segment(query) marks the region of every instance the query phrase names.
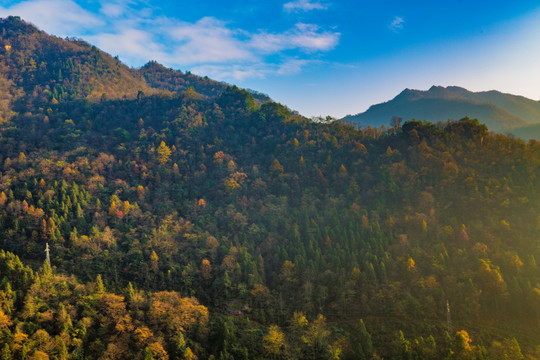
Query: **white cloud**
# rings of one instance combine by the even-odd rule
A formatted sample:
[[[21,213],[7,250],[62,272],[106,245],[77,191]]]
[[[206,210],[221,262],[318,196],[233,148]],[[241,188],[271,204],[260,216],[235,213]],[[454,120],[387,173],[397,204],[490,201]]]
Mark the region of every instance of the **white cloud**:
[[[390,30],[395,31],[393,32],[398,32],[403,29],[405,21],[402,17],[396,16],[390,23],[388,26]]]
[[[253,79],[260,79],[264,78],[269,74],[276,71],[271,69],[271,65],[260,63],[247,63],[249,64],[225,65],[205,65],[195,66],[191,71],[196,74],[201,75],[205,75],[218,80],[223,80],[232,79],[236,80]]]
[[[173,68],[189,69],[198,74],[211,76],[223,80],[231,79],[262,78],[272,75],[284,75],[297,73],[314,61],[310,59],[314,53],[332,50],[338,44],[340,35],[337,31],[325,31],[316,25],[299,23],[287,30],[279,32],[271,32],[263,30],[249,31],[232,27],[227,23],[212,17],[204,17],[194,22],[186,22],[169,16],[155,17],[149,7],[140,8],[133,6],[138,0],[99,0],[100,6],[95,14],[79,6],[74,0],[27,0],[12,6],[4,8],[0,6],[0,16],[17,15],[54,35],[81,37],[112,55],[117,55],[131,66],[140,66],[150,60],[155,60]],[[284,5],[284,8],[304,10],[320,9],[327,8],[315,0],[299,0]]]
[[[180,23],[164,30],[173,42],[174,50],[171,54],[180,61],[186,64],[209,63],[255,60],[254,56],[236,36],[235,32],[227,28],[223,22],[211,17],[205,17],[194,23]]]
[[[303,60],[293,59],[285,62],[280,65],[278,70],[277,71],[278,74],[283,75],[288,75],[295,74],[301,72],[304,67],[308,65],[308,64],[312,62],[308,60]]]
[[[25,20],[37,25],[42,29],[57,36],[68,36],[79,35],[85,32],[84,30],[90,28],[98,28],[104,25],[104,22],[91,12],[87,11],[71,0],[28,0],[14,5],[8,8],[0,7],[0,17],[6,17],[10,15],[19,16]]]
[[[138,63],[146,63],[152,55],[152,59],[168,57],[166,53],[161,45],[153,40],[153,35],[145,31],[130,28],[126,28],[114,33],[105,33],[93,36],[86,37],[86,40],[96,45],[100,48],[114,55],[122,54],[122,56]]]
[[[326,51],[335,47],[338,42],[340,34],[336,32],[319,32],[319,27],[311,24],[303,24],[301,23],[296,25],[296,29],[290,37],[290,42],[300,48],[315,51]]]
[[[239,65],[234,65],[230,66],[226,65],[206,65],[194,67],[192,70],[193,73],[201,75],[206,75],[212,78],[221,80],[232,79],[241,81],[249,78],[252,79],[262,79],[268,76],[275,75],[281,75],[283,76],[296,74],[302,71],[304,67],[315,62],[310,60],[290,59],[278,64],[260,63],[250,63]]]
[[[302,11],[319,10],[323,10],[328,8],[328,6],[324,5],[319,2],[310,0],[295,0],[297,1],[292,1],[284,4],[283,6],[284,10],[289,12],[294,11]]]
[[[261,32],[252,33],[239,29],[231,29],[226,22],[210,17],[205,17],[193,23],[180,21],[170,18],[151,19],[133,16],[118,23],[114,32],[94,35],[88,39],[109,53],[120,54],[121,58],[140,65],[148,60],[152,59],[174,68],[191,68],[192,72],[222,80],[232,79],[239,80],[250,78],[263,78],[273,74],[286,75],[297,73],[312,62],[308,59],[298,59],[292,54],[285,56],[284,51],[308,55],[315,52],[329,51],[335,47],[339,41],[340,34],[336,32],[322,31],[317,25],[298,23],[291,29],[278,33]],[[269,61],[267,57],[274,57],[278,55],[279,60]]]
[[[109,17],[121,17],[125,12],[125,8],[123,5],[116,3],[104,3],[99,11],[103,14]]]
[[[327,51],[333,49],[338,43],[340,34],[336,32],[321,32],[316,25],[299,23],[292,29],[283,33],[277,34],[261,33],[253,35],[251,39],[251,46],[256,49],[270,53],[290,49],[294,49],[298,48],[309,51]]]

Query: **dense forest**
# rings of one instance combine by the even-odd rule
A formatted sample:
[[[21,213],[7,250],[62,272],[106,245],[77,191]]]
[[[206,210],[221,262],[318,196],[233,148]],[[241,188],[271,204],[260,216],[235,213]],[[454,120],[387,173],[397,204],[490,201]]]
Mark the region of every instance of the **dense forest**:
[[[519,140],[489,132],[486,127],[471,119],[434,124],[414,120],[386,129],[358,129],[339,123],[316,123],[259,94],[257,101],[248,91],[150,63],[137,71],[80,40],[53,38],[15,17],[0,20],[0,248],[0,356],[5,359],[528,359],[540,358],[540,270],[535,259],[540,256],[540,142]]]

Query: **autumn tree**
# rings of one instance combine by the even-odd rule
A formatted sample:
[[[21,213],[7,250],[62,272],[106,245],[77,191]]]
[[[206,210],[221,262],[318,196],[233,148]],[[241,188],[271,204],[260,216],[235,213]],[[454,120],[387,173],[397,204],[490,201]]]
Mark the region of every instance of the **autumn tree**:
[[[190,331],[195,327],[204,327],[208,320],[208,309],[204,306],[199,304],[195,298],[181,297],[179,293],[175,292],[168,292],[164,291],[155,293],[152,297],[151,302],[151,307],[148,316],[150,322],[157,330],[166,332],[171,335],[176,334],[181,331],[185,333]]]
[[[275,359],[282,358],[286,350],[285,335],[277,325],[271,325],[268,330],[268,333],[264,336],[263,341],[263,346],[266,352],[270,358]]]
[[[159,163],[163,165],[169,161],[170,160],[171,152],[170,148],[166,145],[164,141],[161,141],[161,142],[158,148],[157,147],[158,159]]]

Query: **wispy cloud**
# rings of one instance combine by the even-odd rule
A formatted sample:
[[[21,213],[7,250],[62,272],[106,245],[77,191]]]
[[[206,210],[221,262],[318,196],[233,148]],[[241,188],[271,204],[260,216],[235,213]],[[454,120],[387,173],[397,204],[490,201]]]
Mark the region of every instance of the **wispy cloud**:
[[[402,17],[396,16],[395,16],[388,26],[390,30],[395,31],[393,32],[398,32],[402,30],[404,26],[405,22],[405,21]]]
[[[122,4],[116,3],[103,3],[101,7],[100,12],[106,16],[113,18],[117,17],[121,17],[124,14],[125,8]]]
[[[319,10],[323,10],[328,8],[328,6],[317,1],[309,0],[298,0],[294,1],[288,2],[283,5],[284,10],[289,12],[296,11],[304,11]]]
[[[0,6],[0,17],[5,17],[9,15],[17,15],[30,22],[39,26],[41,29],[59,36],[78,35],[84,32],[85,29],[92,28],[99,28],[106,23],[96,15],[84,9],[76,3],[70,0],[27,0],[14,5],[8,8]]]
[[[269,53],[277,52],[289,49],[299,48],[308,51],[327,51],[333,49],[338,43],[340,34],[336,32],[322,32],[318,26],[310,24],[297,23],[295,28],[279,34],[262,32],[255,34],[251,37],[250,46],[261,51]]]
[[[262,63],[250,63],[228,66],[230,65],[203,65],[192,68],[192,72],[198,74],[204,74],[217,79],[228,78],[233,78],[239,80],[243,80],[249,78],[257,78],[261,79],[275,74],[282,75],[292,75],[301,72],[305,67],[318,62],[311,60],[289,59],[278,64]]]
[[[164,30],[170,37],[174,41],[175,47],[173,55],[186,64],[206,63],[227,62],[255,60],[255,56],[240,38],[240,31],[228,29],[225,23],[217,19],[210,17],[205,17],[194,23],[178,23],[169,28]]]
[[[280,65],[278,71],[277,69],[278,74],[284,75],[295,74],[301,72],[305,66],[306,66],[313,62],[313,61],[308,60],[292,59],[285,62]]]
[[[340,35],[337,31],[323,30],[318,25],[299,23],[287,30],[280,32],[270,32],[265,30],[249,31],[232,27],[227,23],[213,17],[204,17],[194,22],[187,22],[171,17],[154,17],[150,8],[132,8],[132,0],[103,1],[100,8],[94,13],[87,11],[72,0],[28,0],[8,8],[0,7],[0,16],[18,15],[50,33],[62,36],[80,36],[113,55],[119,55],[122,60],[133,66],[139,66],[150,60],[155,60],[173,68],[190,69],[194,72],[215,77],[222,80],[238,80],[296,73],[312,63],[315,53],[330,51],[338,44]],[[306,10],[324,8],[320,3],[309,0],[299,0],[291,3],[288,8]]]
[[[97,35],[87,36],[86,40],[96,45],[113,55],[122,55],[122,57],[128,59],[132,62],[143,63],[149,60],[149,55],[154,59],[160,58],[162,59],[167,57],[167,53],[162,45],[154,41],[152,34],[145,31],[127,27],[112,33],[103,33]]]

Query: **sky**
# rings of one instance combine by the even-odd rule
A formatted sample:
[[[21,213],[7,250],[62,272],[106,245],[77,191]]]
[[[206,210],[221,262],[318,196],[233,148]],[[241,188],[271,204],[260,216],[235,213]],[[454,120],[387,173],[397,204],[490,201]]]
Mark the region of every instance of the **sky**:
[[[371,105],[389,100],[406,88],[426,90],[433,85],[461,86],[473,91],[494,90],[540,99],[540,7],[539,1],[475,0],[381,0],[377,1],[347,0],[283,0],[279,1],[233,0],[159,0],[0,0],[0,16],[17,15],[50,34],[62,37],[79,37],[120,59],[127,65],[137,68],[152,60],[174,69],[187,71],[268,94],[273,99],[306,116],[332,116],[337,118],[365,111]]]

